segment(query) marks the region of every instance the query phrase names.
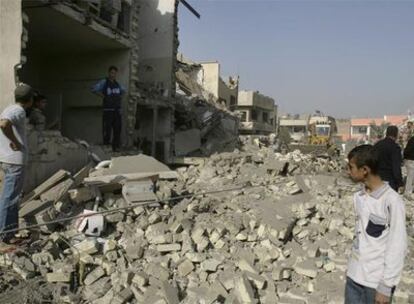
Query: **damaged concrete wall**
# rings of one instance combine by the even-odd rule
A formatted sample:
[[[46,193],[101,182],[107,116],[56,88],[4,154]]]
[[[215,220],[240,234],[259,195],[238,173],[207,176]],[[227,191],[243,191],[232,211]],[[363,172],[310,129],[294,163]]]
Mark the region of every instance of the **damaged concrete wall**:
[[[235,87],[230,86],[220,78],[219,81],[219,100],[223,101],[228,109],[233,110],[235,110],[237,106],[238,92],[238,85],[234,86]]]
[[[140,94],[140,90],[138,86],[139,52],[139,43],[138,39],[139,35],[138,31],[139,27],[139,15],[140,7],[137,0],[131,3],[130,35],[131,42],[130,55],[130,67],[129,90],[129,98],[127,104],[124,108],[126,110],[125,117],[125,145],[129,147],[133,145],[136,140],[137,136],[136,126],[137,112],[137,108],[139,100]]]
[[[102,143],[102,99],[91,93],[91,87],[99,80],[106,77],[108,67],[114,65],[119,68],[118,80],[129,92],[130,68],[130,55],[129,44],[125,37],[120,35],[116,39],[107,32],[108,28],[98,25],[92,20],[90,24],[81,18],[86,18],[83,13],[62,4],[50,7],[44,6],[36,8],[24,7],[23,9],[30,21],[27,27],[29,39],[27,50],[27,62],[19,73],[23,81],[28,83],[48,97],[48,104],[45,113],[49,122],[58,120],[60,129],[64,135],[73,138],[81,138],[91,143]],[[123,102],[124,118],[128,112],[128,95],[125,95]],[[125,123],[123,135],[125,139],[126,131]]]
[[[220,64],[217,62],[207,62],[201,63],[202,69],[202,80],[201,84],[205,90],[213,95],[217,100],[219,104],[223,104],[226,108],[230,109],[232,105],[236,107],[238,96],[238,80],[232,85],[224,81],[220,76]]]
[[[15,86],[14,66],[21,61],[21,40],[23,31],[21,7],[21,0],[15,0],[11,1],[0,1],[0,51],[1,55],[0,64],[0,96],[2,97],[0,103],[0,111],[8,105],[14,102],[14,95],[13,93]]]
[[[173,120],[172,109],[161,107],[156,109],[147,107],[140,107],[138,113],[137,119],[139,124],[138,135],[140,139],[140,147],[145,154],[151,155],[153,147],[152,144],[153,136],[155,136],[155,150],[153,156],[162,161],[169,162],[172,152],[171,148],[174,129],[172,128]],[[154,121],[156,121],[155,128],[155,135],[154,132]],[[156,117],[154,117],[154,111],[157,111]]]
[[[151,84],[156,86],[164,92],[164,97],[173,96],[175,89],[175,81],[174,77],[177,49],[177,22],[176,18],[177,0],[139,0],[140,9],[138,33],[140,65],[138,73],[140,81],[147,84]]]
[[[219,97],[219,84],[220,70],[220,66],[218,62],[208,62],[204,63],[201,63],[201,64],[203,68],[203,78],[202,85],[204,89],[212,94],[217,100]]]
[[[61,169],[74,173],[83,167],[88,163],[89,159],[87,150],[83,147],[67,138],[63,137],[59,131],[45,131],[39,132],[29,127],[28,134],[29,156],[29,160],[27,168],[24,189],[26,193],[39,185],[56,172]]]

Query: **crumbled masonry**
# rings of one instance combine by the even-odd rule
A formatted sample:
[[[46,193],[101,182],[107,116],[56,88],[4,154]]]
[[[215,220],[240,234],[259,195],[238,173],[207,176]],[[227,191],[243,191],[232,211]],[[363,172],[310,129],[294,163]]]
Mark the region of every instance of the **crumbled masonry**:
[[[122,304],[127,303],[165,304],[224,303],[302,303],[343,303],[347,258],[350,251],[355,220],[352,205],[352,194],[359,188],[347,178],[342,161],[302,154],[296,151],[282,155],[269,148],[247,144],[232,153],[215,154],[209,158],[186,159],[187,165],[179,165],[173,173],[163,170],[164,178],[159,177],[155,184],[155,195],[161,202],[144,203],[125,210],[103,215],[106,223],[101,236],[90,236],[76,229],[76,220],[42,227],[41,231],[30,232],[34,241],[17,252],[0,255],[0,303],[9,303],[10,299],[26,300],[18,303],[40,303],[39,299],[60,303]],[[130,172],[118,172],[117,181],[98,178],[103,172],[90,174],[94,183],[81,183],[63,193],[49,192],[68,181],[66,171],[56,175],[56,184],[26,203],[31,205],[22,219],[22,225],[38,222],[39,214],[56,219],[90,210],[101,211],[128,206],[119,181],[135,174],[129,166]],[[402,278],[395,295],[395,303],[414,303],[414,253],[409,251]],[[409,248],[413,248],[414,207],[412,202],[406,201]],[[174,197],[237,187],[242,185],[244,189],[169,200]],[[139,201],[139,188],[145,193],[147,184],[138,182],[134,189],[134,202]],[[147,181],[151,173],[147,162],[139,174],[142,179]],[[120,157],[115,163],[125,164]],[[154,163],[155,171],[162,170]]]

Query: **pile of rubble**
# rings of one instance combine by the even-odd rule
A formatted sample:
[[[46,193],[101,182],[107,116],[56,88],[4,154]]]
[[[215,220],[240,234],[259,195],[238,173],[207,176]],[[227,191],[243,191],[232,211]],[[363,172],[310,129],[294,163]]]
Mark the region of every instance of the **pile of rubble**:
[[[208,303],[342,303],[347,259],[353,238],[354,216],[352,208],[352,193],[357,189],[341,171],[342,164],[328,159],[317,159],[295,152],[284,155],[275,153],[269,148],[252,147],[244,151],[216,154],[209,158],[185,158],[174,172],[144,155],[116,158],[92,171],[89,166],[73,177],[62,171],[36,189],[27,200],[20,213],[27,222],[41,224],[55,218],[56,222],[75,215],[93,214],[90,216],[39,227],[42,231],[32,232],[32,237],[38,238],[23,250],[0,256],[0,263],[5,274],[0,278],[0,302],[5,304],[22,284],[26,283],[25,292],[56,303],[144,303],[149,304]],[[414,257],[411,252],[407,259],[403,277],[395,295],[397,303],[407,303],[414,298]],[[413,225],[414,208],[407,203],[407,216]]]

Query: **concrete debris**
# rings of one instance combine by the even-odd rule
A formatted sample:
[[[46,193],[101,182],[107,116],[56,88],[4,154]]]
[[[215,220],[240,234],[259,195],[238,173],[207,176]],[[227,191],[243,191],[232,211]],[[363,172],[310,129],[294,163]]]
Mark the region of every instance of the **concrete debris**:
[[[351,246],[355,218],[352,209],[352,196],[357,187],[342,174],[342,162],[322,159],[296,151],[281,155],[270,148],[247,144],[232,153],[213,154],[210,158],[194,158],[173,171],[141,155],[133,158],[119,159],[111,164],[115,167],[94,170],[95,177],[88,176],[68,189],[70,173],[61,172],[29,196],[20,213],[23,222],[29,223],[33,220],[40,222],[83,213],[105,212],[117,208],[121,210],[103,215],[106,225],[100,227],[100,234],[93,234],[94,226],[93,221],[76,221],[46,226],[31,235],[33,239],[25,254],[0,254],[0,265],[15,273],[14,277],[0,275],[0,285],[13,289],[15,277],[20,277],[28,282],[41,278],[51,290],[68,290],[59,292],[60,296],[76,295],[78,300],[66,303],[212,303],[342,303],[347,261]],[[395,295],[396,303],[408,303],[414,296],[414,256],[411,251],[406,260],[407,266]],[[91,178],[103,178],[115,174],[147,174],[138,180],[127,180],[125,189],[122,184],[96,184],[84,182]],[[139,205],[139,197],[143,193],[170,200],[154,205]],[[177,179],[149,178],[161,172],[173,172]],[[407,203],[408,224],[413,226],[414,208]],[[296,170],[279,175],[286,163]],[[52,189],[58,193],[45,194]],[[225,192],[216,192],[222,189],[230,189]]]
[[[200,130],[198,129],[191,129],[189,130],[183,131],[175,133],[175,155],[178,156],[183,156],[187,155],[192,152],[199,150],[201,147],[201,143]]]

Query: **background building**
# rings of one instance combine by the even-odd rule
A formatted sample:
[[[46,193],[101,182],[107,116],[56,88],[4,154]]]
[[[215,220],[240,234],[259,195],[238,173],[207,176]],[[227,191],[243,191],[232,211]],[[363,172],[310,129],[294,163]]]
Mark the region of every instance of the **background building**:
[[[277,106],[272,98],[261,94],[257,91],[239,91],[237,109],[240,116],[240,134],[264,134],[276,133],[277,129]]]

